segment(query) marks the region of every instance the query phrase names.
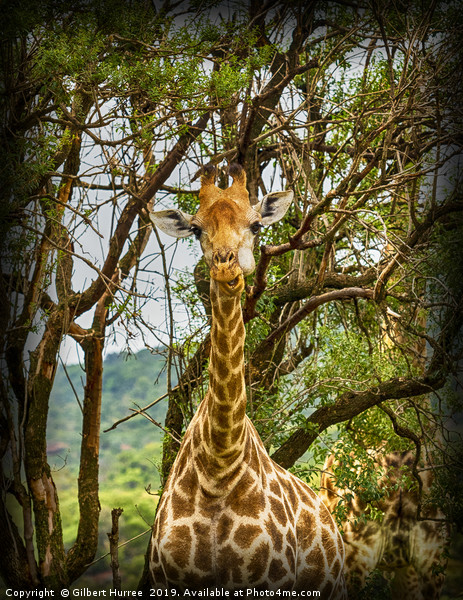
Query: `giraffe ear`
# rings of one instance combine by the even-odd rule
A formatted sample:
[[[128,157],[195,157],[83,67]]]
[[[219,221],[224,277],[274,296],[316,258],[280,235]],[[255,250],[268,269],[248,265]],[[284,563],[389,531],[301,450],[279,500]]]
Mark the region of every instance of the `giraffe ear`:
[[[282,219],[286,213],[293,199],[294,195],[293,190],[286,190],[288,191],[277,192],[273,192],[266,195],[258,204],[254,206],[254,209],[261,214],[262,220],[262,224],[265,226],[275,223]]]
[[[171,236],[178,238],[184,238],[193,234],[191,227],[191,221],[193,216],[177,209],[163,210],[165,211],[150,212],[150,218],[152,222],[158,229]]]

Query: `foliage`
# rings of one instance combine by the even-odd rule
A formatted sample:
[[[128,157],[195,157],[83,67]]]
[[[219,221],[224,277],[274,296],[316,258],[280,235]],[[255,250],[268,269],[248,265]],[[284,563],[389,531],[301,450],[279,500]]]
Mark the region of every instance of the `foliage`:
[[[201,263],[192,270],[200,254],[192,238],[173,244],[150,227],[149,210],[176,206],[193,215],[198,206],[197,172],[203,165],[237,161],[245,167],[251,204],[272,190],[293,189],[296,198],[283,221],[260,232],[255,249],[257,271],[248,277],[243,309],[247,332],[246,379],[249,389],[249,414],[276,461],[318,485],[317,474],[327,456],[338,449],[337,482],[346,492],[376,501],[386,491],[373,479],[372,456],[411,448],[436,471],[435,490],[422,502],[439,499],[447,517],[460,524],[459,481],[450,478],[459,461],[459,425],[448,425],[461,410],[461,229],[461,36],[457,25],[463,13],[459,2],[379,5],[361,9],[341,1],[274,3],[237,2],[143,3],[120,0],[78,0],[73,3],[6,3],[1,60],[2,162],[0,317],[2,474],[9,510],[0,510],[0,533],[17,554],[0,557],[1,572],[10,587],[64,589],[82,576],[100,548],[112,497],[126,507],[121,527],[133,528],[144,519],[128,514],[138,497],[148,521],[153,517],[139,480],[158,486],[149,462],[162,442],[160,485],[165,481],[183,433],[207,384],[208,269]],[[65,376],[59,368],[62,339],[75,341],[83,358],[81,367],[67,367],[75,391],[60,392]],[[170,434],[137,417],[100,436],[133,408],[147,405],[165,392],[168,397],[149,412]],[[113,343],[130,355],[142,348],[148,349],[125,363],[123,381],[118,360],[103,353]],[[37,480],[53,493],[52,520],[37,491]],[[66,456],[53,465],[50,443],[60,443]],[[417,478],[406,472],[399,482],[405,490],[417,485]],[[226,186],[228,174],[219,168],[219,185]],[[127,559],[136,557],[124,546]],[[109,494],[120,487],[121,497]]]
[[[375,570],[367,579],[366,584],[363,588],[357,587],[351,595],[353,600],[366,600],[373,598],[380,600],[389,600],[391,597],[391,593],[388,581],[379,570]]]

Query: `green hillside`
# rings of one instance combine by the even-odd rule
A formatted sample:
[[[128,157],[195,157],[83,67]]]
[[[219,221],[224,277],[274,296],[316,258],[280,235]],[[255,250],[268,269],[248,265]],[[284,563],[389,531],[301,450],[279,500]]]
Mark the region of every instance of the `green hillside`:
[[[156,466],[161,458],[162,431],[142,416],[136,416],[111,431],[104,433],[115,422],[131,413],[131,408],[144,407],[166,392],[166,382],[163,357],[144,350],[133,356],[109,354],[104,363],[100,467],[100,501],[101,505],[99,557],[108,552],[108,539],[106,534],[111,528],[111,508],[122,507],[124,511],[120,520],[120,543],[143,533],[149,528],[154,516],[157,497],[148,493],[145,488],[150,487],[153,495],[159,487],[159,478]],[[81,411],[76,395],[82,403],[84,373],[79,364],[58,369],[51,398],[48,428],[48,451],[50,464],[53,469],[61,506],[65,543],[68,549],[74,541],[78,523],[77,480],[79,466]],[[134,589],[142,570],[148,539],[148,533],[120,549],[120,564],[124,588]],[[93,565],[76,584],[94,586],[100,589],[110,584],[111,576],[109,558],[104,558]],[[165,399],[146,412],[157,421],[163,423],[167,405]]]

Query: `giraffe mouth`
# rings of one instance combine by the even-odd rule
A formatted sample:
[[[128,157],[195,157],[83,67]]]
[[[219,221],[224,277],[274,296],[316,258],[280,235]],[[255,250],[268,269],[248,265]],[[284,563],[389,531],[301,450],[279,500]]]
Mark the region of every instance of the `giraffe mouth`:
[[[212,263],[210,271],[211,280],[212,279],[217,282],[224,293],[228,295],[233,295],[238,294],[244,290],[244,280],[242,271],[237,261],[230,265],[229,263],[221,262],[216,260]]]
[[[235,295],[239,294],[243,291],[244,287],[244,277],[240,274],[235,277],[227,281],[221,280],[216,280],[219,285],[223,291],[227,295]]]

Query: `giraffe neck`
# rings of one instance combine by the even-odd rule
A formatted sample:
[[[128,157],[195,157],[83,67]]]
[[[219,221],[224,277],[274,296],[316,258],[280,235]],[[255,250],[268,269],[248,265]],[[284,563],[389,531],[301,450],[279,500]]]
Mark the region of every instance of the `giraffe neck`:
[[[210,493],[224,492],[242,469],[246,443],[246,395],[244,373],[244,351],[245,331],[241,309],[240,296],[228,296],[222,293],[217,283],[211,279],[212,322],[211,333],[211,347],[209,367],[209,388],[204,401],[202,422],[201,449],[197,456],[201,463],[199,471],[203,473]]]

